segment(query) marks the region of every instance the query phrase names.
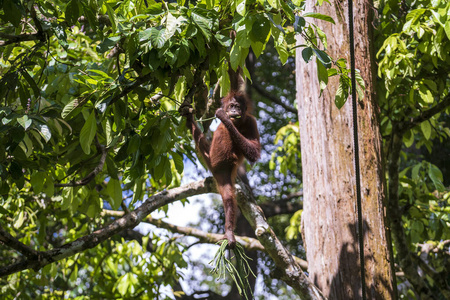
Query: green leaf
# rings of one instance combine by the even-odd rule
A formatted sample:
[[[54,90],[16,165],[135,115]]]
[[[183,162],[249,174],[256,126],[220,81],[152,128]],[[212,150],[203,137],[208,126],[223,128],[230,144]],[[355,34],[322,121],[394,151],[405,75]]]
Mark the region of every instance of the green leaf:
[[[408,148],[412,146],[415,140],[414,138],[414,134],[413,130],[408,130],[403,136],[403,141],[406,147]]]
[[[100,54],[110,50],[119,42],[120,38],[120,36],[113,36],[115,37],[110,37],[106,38],[98,45],[96,49]]]
[[[38,124],[38,130],[39,132],[46,142],[48,142],[51,138],[51,132],[48,127],[48,126],[44,124],[40,124],[39,126]]]
[[[65,18],[69,25],[73,25],[76,24],[80,15],[79,5],[78,4],[78,0],[72,0],[67,4],[65,12]]]
[[[7,1],[3,1],[3,11],[4,13],[1,17],[6,20],[10,22],[14,27],[18,28],[20,25],[20,23],[22,16],[21,12],[18,6],[21,3],[18,1],[5,0]]]
[[[429,176],[436,188],[439,192],[443,192],[445,189],[445,187],[442,182],[443,182],[443,177],[442,173],[439,168],[432,164],[429,164],[428,173]]]
[[[152,28],[150,36],[150,40],[151,40],[153,46],[157,48],[162,48],[166,42],[165,33],[166,29],[164,28],[160,29],[160,30],[156,28]]]
[[[192,20],[197,26],[200,30],[207,40],[209,42],[212,36],[211,31],[213,24],[212,20],[208,15],[208,11],[204,9],[200,8],[194,8],[192,11],[191,16]]]
[[[450,18],[448,18],[444,26],[444,29],[448,39],[450,40]]]
[[[111,197],[111,202],[110,202],[112,209],[117,210],[120,206],[122,202],[122,189],[120,181],[116,179],[111,178],[108,183],[107,186],[106,190],[107,194]]]
[[[325,51],[328,47],[327,46],[327,38],[326,34],[319,28],[320,27],[314,26],[316,30],[317,34],[325,49]]]
[[[304,18],[297,15],[295,15],[295,21],[293,25],[294,25],[294,28],[295,32],[300,33],[302,32],[306,24],[306,22]]]
[[[23,117],[17,119],[18,122],[26,131],[32,123],[32,119],[29,119],[27,115],[26,115],[22,116]]]
[[[281,63],[282,61],[283,66],[287,61],[289,57],[289,52],[287,50],[285,45],[284,44],[280,44],[275,47],[279,56]]]
[[[244,16],[245,16],[246,12],[246,0],[235,0],[237,5],[236,7],[236,11],[239,15]]]
[[[66,210],[71,206],[73,199],[73,187],[64,187],[62,193],[62,199],[61,208],[62,210]]]
[[[153,175],[155,181],[157,181],[161,179],[165,173],[167,167],[168,169],[170,162],[169,161],[165,155],[162,155],[161,158],[160,162],[155,168]]]
[[[339,79],[339,85],[336,92],[335,99],[335,104],[339,110],[344,104],[345,104],[348,98],[349,94],[349,86],[348,82],[349,80],[348,76],[342,75]]]
[[[130,141],[128,145],[127,152],[128,154],[132,154],[139,150],[139,149],[141,143],[141,139],[139,135],[138,134],[134,134],[130,140]]]
[[[268,36],[270,32],[270,22],[268,19],[261,15],[257,15],[256,18],[255,22],[253,23],[252,28],[249,34],[250,39],[254,42],[260,42],[264,44],[265,44]]]
[[[184,168],[183,157],[179,154],[175,152],[172,152],[171,154],[173,162],[174,162],[175,166],[176,169],[179,174],[182,174],[184,170]]]
[[[429,140],[431,136],[431,123],[430,125],[429,121],[425,121],[420,124],[421,130],[426,140]]]
[[[320,94],[321,96],[324,89],[325,89],[328,83],[328,73],[326,68],[317,60],[316,59],[316,63],[318,72],[318,77],[320,89]]]
[[[179,26],[179,23],[176,17],[175,17],[169,12],[166,17],[166,22],[165,39],[168,40],[174,35],[176,31]]]
[[[66,50],[67,50],[69,45],[67,41],[67,36],[65,31],[65,27],[59,24],[52,27],[59,44]]]
[[[104,2],[103,4],[105,5],[107,9],[107,13],[110,21],[111,22],[112,32],[115,33],[117,29],[117,18],[114,9],[108,3]]]
[[[233,70],[236,70],[241,60],[242,48],[240,47],[236,44],[234,44],[231,50],[230,55],[230,63]]]
[[[307,13],[303,14],[303,17],[309,17],[318,19],[329,22],[333,24],[335,24],[335,21],[329,16],[318,13],[314,13],[310,12],[312,13]]]
[[[332,61],[330,57],[324,51],[314,48],[312,48],[312,49],[316,56],[324,66],[327,69],[331,67],[331,63]]]
[[[31,176],[30,183],[32,187],[35,194],[38,194],[42,192],[44,185],[44,181],[45,179],[44,172],[33,172],[33,174]]]
[[[269,5],[278,10],[280,7],[280,0],[272,0],[268,0]],[[284,0],[281,0],[282,1]]]
[[[130,274],[128,273],[124,274],[126,275],[121,276],[116,285],[117,291],[121,294],[119,295],[125,296],[127,293],[128,289],[130,285],[130,281],[129,278]]]
[[[432,104],[434,102],[434,98],[432,93],[431,92],[424,84],[420,84],[419,89],[419,94],[421,98],[424,102],[428,104]]]
[[[22,209],[19,213],[14,219],[13,227],[16,229],[18,229],[22,226],[25,219],[25,213]]]
[[[416,9],[407,14],[405,23],[403,26],[403,31],[408,32],[411,27],[411,25],[415,23],[421,16],[427,10],[425,9]]]
[[[40,90],[33,78],[29,75],[28,71],[24,70],[26,71],[21,72],[22,75],[28,83],[32,89],[35,96],[37,99],[40,95]]]
[[[307,47],[302,50],[302,57],[307,64],[311,59],[313,55],[313,51],[311,47]]]
[[[88,155],[90,154],[90,147],[95,136],[97,130],[97,126],[96,122],[95,113],[96,112],[92,111],[81,130],[80,135],[80,144],[84,152]]]

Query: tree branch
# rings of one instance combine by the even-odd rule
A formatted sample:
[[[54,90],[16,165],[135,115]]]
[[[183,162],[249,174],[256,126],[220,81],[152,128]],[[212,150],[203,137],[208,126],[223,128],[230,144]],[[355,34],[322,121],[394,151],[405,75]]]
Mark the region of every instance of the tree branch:
[[[124,87],[122,91],[117,95],[112,98],[108,104],[109,105],[113,104],[121,98],[125,96],[129,93],[136,88],[140,86],[144,83],[148,81],[152,78],[153,73],[149,73],[145,75],[137,78],[134,82]]]
[[[256,83],[254,81],[251,85],[251,87],[255,89],[260,95],[274,103],[279,105],[283,107],[286,110],[293,113],[298,114],[298,110],[295,108],[285,104],[280,100],[279,99],[268,92],[262,87]]]
[[[47,251],[37,252],[37,258],[28,258],[11,265],[0,268],[0,278],[27,269],[39,270],[46,265],[92,248],[125,229],[133,228],[146,218],[150,213],[163,206],[188,197],[205,193],[216,192],[216,187],[212,176],[203,180],[165,191],[160,192],[150,197],[137,209],[121,217],[103,228],[60,247]],[[292,287],[303,299],[325,299],[319,290],[309,280],[294,257],[284,247],[268,224],[261,209],[256,203],[250,191],[243,185],[236,185],[238,202],[242,212],[249,222],[261,243],[275,263],[279,277]]]
[[[4,230],[2,226],[0,226],[0,242],[9,247],[16,250],[22,254],[26,257],[31,258],[37,258],[38,256],[38,251],[35,250],[16,239],[10,234]]]
[[[4,46],[15,43],[19,43],[24,41],[41,40],[43,34],[39,33],[27,34],[13,35],[2,33],[0,33],[0,38],[7,40],[5,41],[0,41],[0,46]]]
[[[43,251],[37,252],[37,258],[30,258],[23,260],[11,265],[0,268],[0,277],[6,276],[23,270],[30,269],[38,270],[46,265],[92,248],[114,235],[127,228],[133,228],[137,225],[148,215],[155,210],[163,206],[185,198],[196,195],[215,191],[215,185],[212,178],[210,177],[203,180],[189,184],[176,188],[158,193],[148,198],[140,207],[126,215],[114,221],[105,227],[94,232],[62,246],[48,251]]]
[[[252,193],[244,184],[236,185],[236,191],[238,204],[243,214],[251,226],[255,230],[255,234],[274,262],[280,279],[281,279],[291,286],[302,299],[326,299],[321,291],[310,281],[297,262],[291,253],[286,249],[270,227],[261,208],[257,205]]]
[[[147,222],[161,228],[167,229],[167,230],[185,235],[192,236],[197,238],[203,243],[215,244],[220,241],[224,240],[224,234],[219,234],[206,232],[192,227],[187,227],[174,225],[166,222],[160,219],[154,219],[149,215],[143,221]],[[237,241],[248,251],[262,251],[267,252],[259,240],[250,237],[244,236],[236,236]],[[116,218],[124,216],[124,211],[115,211],[111,210],[103,209],[102,214],[104,216],[116,217]],[[308,265],[306,261],[298,257],[294,257],[295,261],[302,267],[300,268],[307,269]]]

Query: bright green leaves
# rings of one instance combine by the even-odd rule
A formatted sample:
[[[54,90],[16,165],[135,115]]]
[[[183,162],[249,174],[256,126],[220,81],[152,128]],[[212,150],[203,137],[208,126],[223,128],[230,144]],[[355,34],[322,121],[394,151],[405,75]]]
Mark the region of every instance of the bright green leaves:
[[[196,8],[192,10],[191,15],[191,19],[192,21],[200,31],[206,39],[207,43],[211,40],[212,36],[212,30],[217,29],[215,28],[219,25],[217,23],[218,17],[215,11],[203,9],[204,8]]]
[[[280,144],[282,142],[275,152],[272,153],[271,160],[269,164],[270,169],[273,170],[275,169],[277,164],[279,164],[280,172],[287,176],[288,171],[293,172],[297,176],[301,176],[299,168],[298,169],[300,159],[299,138],[300,140],[298,123],[296,124],[290,124],[280,128],[276,135],[274,142],[275,145]]]
[[[91,145],[97,131],[97,125],[94,111],[92,111],[86,121],[81,130],[79,139],[81,147],[83,150],[85,154],[89,155],[91,150]]]
[[[108,16],[111,23],[112,31],[115,32],[116,32],[117,28],[117,17],[114,10],[111,6],[111,5],[105,2],[103,5],[106,7]]]

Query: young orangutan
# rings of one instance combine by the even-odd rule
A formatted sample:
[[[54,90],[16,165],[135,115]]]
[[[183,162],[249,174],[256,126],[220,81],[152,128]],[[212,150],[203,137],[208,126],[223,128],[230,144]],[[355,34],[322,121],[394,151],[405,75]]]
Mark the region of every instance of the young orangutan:
[[[255,162],[259,159],[261,150],[260,139],[255,118],[247,112],[248,97],[242,92],[232,91],[222,99],[222,105],[216,112],[216,116],[222,121],[215,132],[211,144],[206,138],[194,119],[192,113],[187,114],[187,126],[191,131],[198,150],[201,154],[212,173],[216,181],[219,192],[222,197],[225,214],[225,237],[228,241],[228,247],[232,249],[236,244],[234,233],[236,223],[237,211],[237,205],[234,186],[238,168],[243,162],[245,157],[251,163]]]

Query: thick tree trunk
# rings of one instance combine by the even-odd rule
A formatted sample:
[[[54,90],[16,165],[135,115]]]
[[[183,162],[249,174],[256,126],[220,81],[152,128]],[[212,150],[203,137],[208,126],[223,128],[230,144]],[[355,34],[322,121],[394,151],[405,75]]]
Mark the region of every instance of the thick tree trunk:
[[[299,112],[304,194],[303,228],[302,232],[307,252],[308,270],[311,279],[329,299],[361,299],[362,293],[358,242],[353,140],[352,109],[350,100],[339,111],[333,102],[338,83],[337,78],[331,78],[327,88],[320,97],[316,65],[303,63],[300,48],[297,54],[297,96]],[[371,14],[373,9],[369,1],[357,0],[354,5],[355,26],[356,68],[360,70],[366,86],[365,97],[358,102],[358,117],[362,200],[363,213],[366,291],[367,299],[394,299],[393,276],[390,265],[390,258],[384,220],[385,214],[383,203],[385,196],[385,186],[381,155],[381,139],[377,117],[378,110],[374,93],[374,67],[373,54],[371,50],[372,22]],[[335,59],[342,57],[349,61],[349,44],[347,14],[347,1],[332,0],[330,5],[325,2],[322,7],[313,7],[313,1],[307,1],[307,11],[314,11],[331,16],[337,24],[314,20],[313,22],[324,30],[328,38],[328,53]]]

